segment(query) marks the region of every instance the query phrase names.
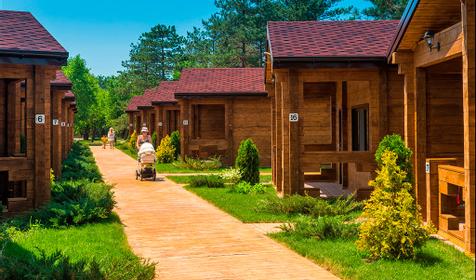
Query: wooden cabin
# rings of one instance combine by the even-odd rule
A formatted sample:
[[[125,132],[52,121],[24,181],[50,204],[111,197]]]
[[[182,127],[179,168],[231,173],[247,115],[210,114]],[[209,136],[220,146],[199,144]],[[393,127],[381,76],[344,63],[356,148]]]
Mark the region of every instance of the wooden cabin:
[[[49,200],[51,195],[50,184],[52,116],[51,111],[51,81],[56,78],[56,71],[67,62],[68,53],[36,19],[28,12],[2,11],[0,13],[0,163],[0,198],[4,211],[13,212],[25,211],[43,204]],[[25,84],[25,92],[22,96],[21,83]]]
[[[475,2],[454,0],[410,0],[398,28],[398,32],[389,52],[389,61],[397,65],[400,73],[404,78],[404,132],[406,144],[414,151],[415,180],[418,203],[422,206],[425,219],[436,225],[441,235],[460,245],[468,252],[474,254],[475,246],[475,88]]]
[[[52,121],[51,134],[51,166],[56,177],[61,176],[62,161],[65,159],[70,148],[70,143],[74,137],[68,131],[72,127],[67,127],[68,122],[66,116],[69,117],[71,113],[74,113],[70,104],[64,104],[67,102],[74,102],[75,98],[71,91],[72,87],[72,84],[62,71],[58,70],[56,73],[56,78],[52,80],[50,86],[51,90],[50,99],[51,105],[50,109]]]
[[[136,130],[139,134],[142,127],[147,127],[148,129],[151,136],[156,128],[156,113],[152,104],[152,100],[155,94],[155,88],[145,90],[143,95],[141,95],[136,102],[137,108],[140,117],[141,123],[141,127]]]
[[[374,153],[382,137],[388,134],[403,132],[403,78],[398,75],[397,67],[386,64],[387,52],[398,27],[398,21],[308,21],[304,22],[268,22],[268,49],[265,68],[266,87],[271,101],[272,129],[272,159],[273,181],[278,191],[284,195],[297,194],[323,195],[320,190],[326,190],[326,195],[338,195],[355,192],[361,197],[369,196],[368,183],[376,167],[374,157]]]
[[[157,124],[154,128],[157,132],[159,145],[161,139],[165,136],[170,134],[175,131],[179,130],[180,124],[180,107],[177,101],[174,96],[177,87],[178,81],[162,81],[158,87],[156,87],[155,93],[151,103],[155,108],[155,123]]]
[[[175,92],[175,96],[180,107],[181,156],[193,156],[203,158],[219,155],[224,163],[228,165],[233,164],[240,141],[251,137],[259,149],[261,166],[270,166],[270,128],[271,120],[269,100],[264,85],[263,68],[213,68],[211,69],[184,69]]]
[[[71,91],[66,91],[62,100],[62,105],[61,114],[57,114],[62,116],[60,120],[59,125],[61,128],[62,132],[61,132],[63,140],[61,144],[62,148],[61,157],[62,155],[63,161],[67,156],[70,150],[73,143],[74,137],[74,118],[77,111],[75,94]]]

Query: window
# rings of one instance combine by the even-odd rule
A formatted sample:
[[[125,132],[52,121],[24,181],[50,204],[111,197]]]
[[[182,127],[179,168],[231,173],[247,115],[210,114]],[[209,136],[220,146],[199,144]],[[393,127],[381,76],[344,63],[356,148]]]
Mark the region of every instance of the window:
[[[352,151],[368,151],[368,105],[361,106],[352,108]]]
[[[15,181],[13,182],[9,182],[8,195],[9,198],[26,198],[26,181]]]

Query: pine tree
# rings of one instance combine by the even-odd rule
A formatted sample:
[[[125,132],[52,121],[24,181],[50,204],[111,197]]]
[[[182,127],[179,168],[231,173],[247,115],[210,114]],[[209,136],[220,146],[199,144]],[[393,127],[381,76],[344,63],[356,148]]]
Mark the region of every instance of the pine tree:
[[[371,18],[379,20],[389,20],[391,19],[396,20],[400,19],[406,7],[408,0],[366,0],[371,2],[372,6],[363,10],[363,14]]]

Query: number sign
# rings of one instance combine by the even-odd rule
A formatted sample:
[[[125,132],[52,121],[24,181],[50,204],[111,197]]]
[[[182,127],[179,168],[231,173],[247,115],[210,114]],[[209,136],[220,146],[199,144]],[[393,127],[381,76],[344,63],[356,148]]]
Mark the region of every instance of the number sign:
[[[189,121],[187,120],[183,120],[183,125],[185,126],[189,125]]]
[[[53,119],[52,122],[53,127],[54,126],[58,126],[59,124],[59,120],[57,119]]]
[[[36,114],[35,117],[35,123],[38,124],[45,124],[45,115],[43,114]]]
[[[158,124],[159,127],[162,127],[163,125],[162,121],[161,123],[160,121]]]
[[[289,116],[289,121],[292,122],[298,122],[299,118],[299,114],[297,113],[290,113]]]

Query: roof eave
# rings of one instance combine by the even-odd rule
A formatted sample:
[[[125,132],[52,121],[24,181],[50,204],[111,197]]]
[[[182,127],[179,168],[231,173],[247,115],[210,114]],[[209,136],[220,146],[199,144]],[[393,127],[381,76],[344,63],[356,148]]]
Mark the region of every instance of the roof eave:
[[[397,32],[387,52],[387,56],[386,58],[388,63],[390,63],[393,52],[395,52],[398,48],[408,27],[408,26],[412,19],[415,11],[417,7],[420,2],[420,0],[410,0],[407,5],[404,11],[399,24],[397,28]]]
[[[325,56],[303,57],[274,57],[273,61],[274,63],[291,62],[302,62],[307,63],[311,62],[315,63],[322,62],[382,62],[386,60],[386,55],[380,56]]]
[[[0,49],[0,63],[11,64],[22,64],[45,65],[54,65],[61,66],[66,65],[69,54],[68,52],[59,52],[37,51],[29,51],[10,49]]]
[[[178,102],[176,101],[152,101],[152,103],[151,101],[152,105],[174,105]]]
[[[220,98],[241,97],[259,97],[266,96],[268,95],[266,91],[262,91],[264,92],[242,92],[238,93],[234,92],[233,93],[225,92],[203,93],[175,93],[175,98],[179,99],[180,98]]]

